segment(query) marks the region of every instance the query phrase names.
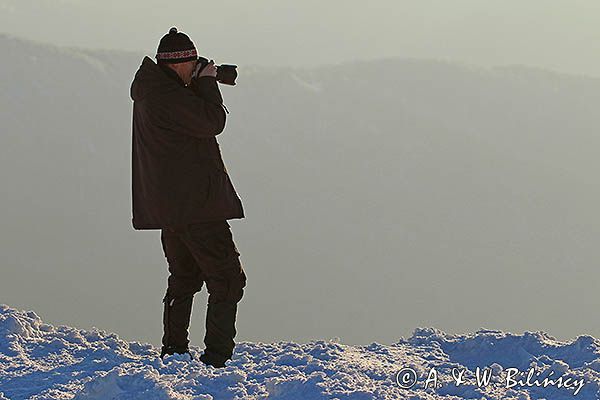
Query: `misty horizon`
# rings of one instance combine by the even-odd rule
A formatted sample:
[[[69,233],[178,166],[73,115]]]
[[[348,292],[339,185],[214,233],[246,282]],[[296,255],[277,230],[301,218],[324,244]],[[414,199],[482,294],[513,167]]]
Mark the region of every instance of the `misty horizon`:
[[[450,332],[473,331],[481,327],[505,330],[542,330],[562,339],[582,333],[600,335],[598,324],[568,311],[577,305],[584,315],[593,314],[598,277],[595,262],[600,256],[594,239],[600,235],[595,205],[600,197],[596,175],[599,80],[515,67],[486,69],[422,60],[396,59],[387,63],[361,62],[308,69],[261,67],[241,69],[237,87],[221,87],[229,113],[226,129],[218,138],[227,167],[246,208],[247,218],[230,222],[248,274],[249,288],[240,307],[240,340],[310,339],[340,337],[347,343],[391,342],[420,326],[431,326]],[[131,228],[130,178],[131,102],[127,88],[143,54],[84,51],[79,52],[0,36],[0,48],[13,62],[5,64],[2,76],[3,165],[5,230],[1,264],[7,278],[0,282],[1,302],[38,311],[50,322],[83,327],[101,326],[128,338],[156,343],[160,332],[160,305],[167,271],[158,231],[136,232]],[[190,340],[201,341],[204,290],[196,296]],[[364,77],[365,68],[382,78],[376,85]],[[530,305],[525,312],[514,311],[524,302]]]
[[[433,0],[425,2],[380,0],[363,7],[337,1],[324,4],[311,1],[299,5],[271,0],[265,0],[250,7],[239,1],[212,3],[202,5],[189,1],[179,2],[177,7],[164,8],[161,2],[110,2],[95,3],[88,0],[50,0],[34,1],[0,0],[2,31],[15,36],[70,47],[123,50],[147,53],[153,56],[159,39],[172,25],[189,34],[201,54],[218,62],[245,65],[294,66],[326,65],[344,62],[398,57],[441,60],[476,66],[523,65],[565,73],[598,77],[600,69],[600,31],[596,22],[600,14],[600,4],[593,0],[576,0],[566,6],[559,0],[530,0],[483,3],[473,0],[458,0],[451,3]]]

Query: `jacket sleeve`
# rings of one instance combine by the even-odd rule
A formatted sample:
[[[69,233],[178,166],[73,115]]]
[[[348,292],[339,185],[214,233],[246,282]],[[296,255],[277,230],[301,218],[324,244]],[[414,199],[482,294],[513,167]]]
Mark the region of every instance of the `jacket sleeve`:
[[[183,134],[201,138],[208,138],[213,137],[219,134],[224,130],[226,117],[225,112],[222,106],[222,98],[216,82],[216,78],[212,77],[202,77],[194,80],[190,88],[183,88],[174,92],[168,99],[168,110],[169,118],[174,130]]]
[[[219,105],[223,103],[223,99],[217,83],[216,77],[207,76],[203,76],[198,78],[193,78],[191,82],[190,87],[197,95],[211,102],[213,102]]]

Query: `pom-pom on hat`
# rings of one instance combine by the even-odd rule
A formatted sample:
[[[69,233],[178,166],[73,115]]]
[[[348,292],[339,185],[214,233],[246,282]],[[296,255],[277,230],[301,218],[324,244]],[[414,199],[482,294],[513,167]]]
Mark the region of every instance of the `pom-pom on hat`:
[[[193,43],[187,35],[182,32],[178,32],[176,27],[172,27],[166,35],[164,35],[160,41],[157,51],[156,57],[157,61],[160,61],[168,63],[180,63],[193,60],[197,60],[197,52]]]

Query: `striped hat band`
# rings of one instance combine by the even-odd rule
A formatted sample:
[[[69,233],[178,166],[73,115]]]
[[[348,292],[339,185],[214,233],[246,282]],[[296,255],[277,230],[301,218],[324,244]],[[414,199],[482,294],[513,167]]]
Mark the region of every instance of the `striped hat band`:
[[[158,52],[156,55],[156,59],[159,60],[166,60],[179,59],[191,57],[197,57],[197,52],[195,48],[193,49],[186,50],[182,51],[164,52]]]

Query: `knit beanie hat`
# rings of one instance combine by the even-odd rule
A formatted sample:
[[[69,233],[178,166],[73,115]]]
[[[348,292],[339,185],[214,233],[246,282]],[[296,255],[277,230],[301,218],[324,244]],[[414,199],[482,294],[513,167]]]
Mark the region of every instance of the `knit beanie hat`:
[[[178,32],[176,27],[172,27],[168,34],[164,35],[160,41],[157,51],[156,57],[157,61],[160,61],[168,63],[180,63],[193,60],[197,60],[197,52],[193,43],[187,35],[182,32]]]

